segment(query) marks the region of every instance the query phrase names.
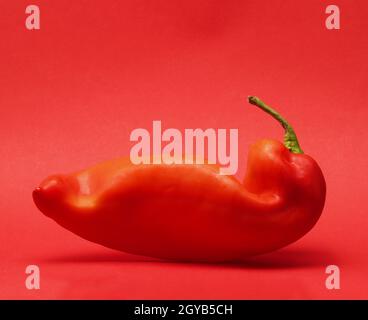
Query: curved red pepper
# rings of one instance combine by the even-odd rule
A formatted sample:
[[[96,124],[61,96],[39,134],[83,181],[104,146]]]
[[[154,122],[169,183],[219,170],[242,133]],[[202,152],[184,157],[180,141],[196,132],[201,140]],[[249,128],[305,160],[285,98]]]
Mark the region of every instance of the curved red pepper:
[[[293,129],[279,114],[255,97],[250,97],[249,102],[263,109],[279,121],[285,129],[285,145],[275,140],[261,140],[251,146],[245,180],[242,184],[235,177],[219,175],[217,166],[205,165],[132,165],[129,160],[119,159],[102,163],[88,169],[67,175],[55,175],[45,179],[32,194],[38,208],[46,215],[65,228],[86,239],[111,248],[131,253],[167,259],[209,261],[237,260],[248,256],[269,252],[287,245],[299,239],[313,227],[319,218],[325,202],[325,180],[319,167],[313,159],[301,151]]]

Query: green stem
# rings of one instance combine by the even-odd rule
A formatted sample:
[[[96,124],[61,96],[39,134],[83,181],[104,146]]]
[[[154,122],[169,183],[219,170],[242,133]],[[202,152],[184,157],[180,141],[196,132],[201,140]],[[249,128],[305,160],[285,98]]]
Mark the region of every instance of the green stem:
[[[301,148],[300,147],[297,137],[294,130],[290,124],[276,111],[270,107],[268,106],[258,98],[253,96],[249,96],[248,99],[249,103],[254,105],[258,107],[264,111],[269,114],[280,123],[285,130],[284,140],[284,144],[290,151],[294,153],[303,154],[303,152]]]

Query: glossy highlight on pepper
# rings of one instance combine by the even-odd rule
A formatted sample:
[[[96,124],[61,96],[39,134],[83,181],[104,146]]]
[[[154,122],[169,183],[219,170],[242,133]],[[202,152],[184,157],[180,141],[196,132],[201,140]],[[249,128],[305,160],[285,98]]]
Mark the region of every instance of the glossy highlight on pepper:
[[[85,239],[113,249],[135,254],[174,260],[216,262],[240,260],[247,257],[273,251],[294,242],[311,230],[321,215],[325,201],[326,187],[321,169],[313,158],[303,153],[293,128],[280,114],[256,97],[248,97],[249,102],[263,110],[279,121],[285,130],[284,143],[271,139],[263,139],[250,146],[245,177],[242,182],[232,176],[220,175],[218,166],[205,164],[132,164],[128,158],[107,161],[74,173],[62,175],[53,175],[45,179],[33,192],[33,199],[39,210],[65,228]]]

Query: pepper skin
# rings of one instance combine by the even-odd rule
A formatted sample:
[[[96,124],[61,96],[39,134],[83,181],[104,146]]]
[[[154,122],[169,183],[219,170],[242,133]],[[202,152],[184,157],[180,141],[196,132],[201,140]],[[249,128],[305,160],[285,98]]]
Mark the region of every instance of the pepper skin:
[[[285,129],[285,145],[278,141],[269,139],[258,141],[250,147],[246,174],[243,184],[232,176],[219,175],[218,167],[212,165],[158,164],[132,165],[128,159],[112,160],[72,174],[49,176],[33,191],[33,198],[36,205],[43,213],[68,230],[88,240],[110,248],[130,253],[160,258],[176,260],[215,262],[240,260],[246,257],[266,253],[283,247],[299,239],[313,227],[319,218],[324,206],[326,189],[324,177],[318,165],[310,156],[303,154],[292,128],[279,114],[255,97],[249,97],[249,102],[261,108],[279,121]]]

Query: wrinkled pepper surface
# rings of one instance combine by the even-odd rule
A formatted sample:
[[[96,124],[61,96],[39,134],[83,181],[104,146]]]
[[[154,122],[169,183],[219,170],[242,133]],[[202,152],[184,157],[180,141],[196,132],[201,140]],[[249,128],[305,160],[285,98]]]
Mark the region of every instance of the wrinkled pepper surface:
[[[299,239],[313,227],[319,218],[324,206],[326,189],[324,177],[316,161],[302,152],[293,129],[279,114],[256,97],[249,97],[249,102],[261,108],[280,122],[285,130],[284,143],[270,139],[257,141],[250,148],[245,179],[241,182],[232,176],[219,175],[218,167],[213,165],[179,164],[150,164],[134,165],[127,159],[119,159],[105,162],[72,174],[49,176],[33,192],[33,198],[36,205],[43,213],[68,230],[88,240],[110,248],[130,253],[166,259],[213,262],[218,261],[240,260],[246,257],[265,253],[281,248]]]

